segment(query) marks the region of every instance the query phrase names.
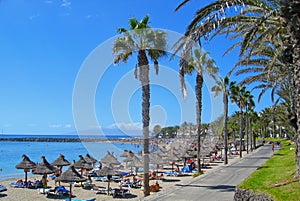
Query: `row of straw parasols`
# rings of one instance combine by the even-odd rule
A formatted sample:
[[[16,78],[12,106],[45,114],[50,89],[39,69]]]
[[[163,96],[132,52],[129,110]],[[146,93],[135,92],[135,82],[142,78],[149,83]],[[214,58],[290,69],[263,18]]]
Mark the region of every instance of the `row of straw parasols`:
[[[48,173],[49,175],[58,171],[60,175],[54,180],[58,182],[63,182],[70,183],[70,199],[72,195],[72,182],[81,182],[86,181],[86,178],[82,176],[83,170],[93,170],[93,165],[98,161],[87,154],[86,157],[79,155],[79,160],[74,162],[73,166],[68,162],[61,153],[60,155],[53,163],[49,163],[43,155],[41,164],[37,164],[31,161],[28,156],[22,155],[23,159],[20,163],[16,165],[16,169],[24,169],[25,175],[25,182],[27,182],[27,173],[32,169],[32,173],[37,174],[44,175],[45,179]],[[180,158],[189,156],[194,155],[191,150],[187,151],[186,147],[176,146],[178,147],[171,147],[167,148],[163,147],[159,147],[160,151],[154,151],[150,156],[150,161],[154,164],[164,164],[167,162],[172,162],[180,160]],[[102,176],[121,175],[121,172],[117,171],[114,167],[121,164],[112,153],[108,152],[105,157],[99,160],[107,166],[96,172],[97,176]],[[143,164],[141,159],[138,158],[133,152],[129,151],[125,151],[120,157],[125,157],[124,161],[126,164],[126,166],[131,168],[131,172],[133,167],[142,167]],[[70,165],[67,171],[62,174],[62,167]],[[47,186],[46,179],[42,182],[45,188]],[[81,175],[75,170],[80,169],[81,171]],[[109,181],[108,183],[108,190],[109,188]]]
[[[45,156],[42,156],[42,161],[39,165],[30,160],[29,157],[24,154],[22,155],[23,159],[20,163],[15,166],[18,169],[24,169],[25,175],[25,182],[27,182],[27,174],[32,168],[32,173],[34,174],[38,174],[43,175],[43,185],[45,189],[47,186],[47,175],[59,171],[59,175],[61,175],[54,179],[58,182],[63,182],[70,183],[70,192],[69,196],[71,201],[72,193],[72,182],[82,182],[87,180],[82,175],[82,170],[80,175],[75,168],[80,169],[85,169],[90,170],[93,168],[93,164],[94,164],[98,161],[92,157],[88,153],[84,159],[81,155],[79,157],[80,159],[72,165],[70,165],[71,163],[65,159],[64,155],[60,154],[60,155],[54,162],[50,164],[46,159]],[[62,167],[64,166],[69,166],[68,170],[63,173],[62,172]]]

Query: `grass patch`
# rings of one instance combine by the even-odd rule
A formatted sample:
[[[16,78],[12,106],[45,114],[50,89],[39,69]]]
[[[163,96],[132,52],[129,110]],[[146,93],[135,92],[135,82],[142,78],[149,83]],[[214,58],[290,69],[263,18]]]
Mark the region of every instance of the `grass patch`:
[[[291,145],[289,140],[282,140],[282,149],[276,153],[275,153],[273,157],[257,170],[248,178],[244,181],[237,187],[244,189],[249,189],[253,190],[257,193],[263,193],[271,195],[276,201],[291,201],[300,200],[300,182],[291,182],[287,184],[276,187],[274,185],[279,183],[283,183],[288,181],[292,181],[295,174],[296,163],[295,160],[295,149],[291,150],[289,148],[295,148],[294,145]]]

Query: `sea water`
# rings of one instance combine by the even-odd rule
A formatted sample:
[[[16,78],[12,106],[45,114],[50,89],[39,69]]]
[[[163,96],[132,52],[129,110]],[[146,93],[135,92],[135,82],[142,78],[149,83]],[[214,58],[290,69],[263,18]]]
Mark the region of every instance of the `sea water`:
[[[121,163],[123,159],[119,157],[125,149],[131,150],[135,153],[141,151],[142,147],[139,145],[128,143],[121,143],[99,142],[14,142],[2,141],[0,144],[0,180],[12,178],[20,178],[24,177],[24,171],[21,169],[16,169],[14,166],[22,161],[22,154],[26,154],[33,162],[41,163],[41,156],[45,156],[49,163],[53,162],[59,155],[59,154],[63,154],[68,161],[72,163],[75,161],[79,160],[79,155],[85,156],[88,153],[93,157],[99,161],[102,158],[107,154],[107,151],[114,152],[114,156],[115,155]],[[67,169],[65,166],[63,170]],[[29,176],[33,176],[30,173]]]

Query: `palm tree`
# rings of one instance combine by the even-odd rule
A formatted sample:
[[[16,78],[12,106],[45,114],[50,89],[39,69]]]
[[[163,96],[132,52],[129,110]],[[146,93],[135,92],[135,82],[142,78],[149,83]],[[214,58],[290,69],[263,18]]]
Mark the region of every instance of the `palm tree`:
[[[196,84],[195,88],[196,94],[196,111],[197,133],[197,162],[198,172],[201,172],[200,154],[201,144],[201,131],[202,133],[201,124],[202,102],[202,90],[204,79],[204,74],[206,73],[213,78],[218,71],[218,69],[215,65],[213,59],[209,58],[208,53],[209,52],[203,52],[199,49],[195,49],[192,54],[187,61],[187,65],[181,65],[180,63],[180,72],[181,78],[183,81],[181,83],[181,87],[183,92],[186,91],[185,86],[184,75],[187,74],[192,75],[193,72],[196,71]],[[184,99],[185,97],[185,93],[183,93]]]
[[[296,111],[295,117],[297,124],[296,126],[297,130],[295,141],[296,147],[296,176],[300,177],[300,123],[299,119],[300,115],[300,106],[299,108],[300,102],[300,61],[300,35],[299,31],[300,27],[300,15],[299,11],[300,5],[300,1],[298,0],[293,1],[289,0],[282,0],[281,3],[281,7],[282,15],[285,20],[286,25],[289,35],[289,50],[291,59],[290,63],[291,63],[293,67],[291,69],[293,73],[293,80],[296,91],[295,97],[296,95],[296,105],[299,107],[295,107]]]
[[[241,86],[241,87],[235,84],[237,83],[233,82],[230,88],[230,94],[231,100],[234,104],[235,102],[239,108],[240,124],[239,132],[240,142],[239,153],[240,151],[240,158],[242,158],[242,154],[243,148],[242,150],[243,144],[243,140],[242,142],[243,136],[243,110],[245,106],[246,102],[246,95],[245,97],[246,92],[246,88],[245,86]]]
[[[122,28],[117,29],[121,35],[115,41],[113,47],[113,52],[115,55],[114,64],[117,64],[121,62],[126,63],[131,55],[132,56],[134,52],[137,52],[137,58],[138,62],[135,69],[135,77],[137,78],[139,71],[139,80],[141,81],[142,89],[142,111],[143,133],[143,152],[144,162],[143,166],[144,170],[144,195],[147,196],[150,194],[149,181],[149,127],[150,117],[149,113],[150,105],[150,97],[149,62],[148,57],[154,61],[154,66],[156,70],[156,73],[158,73],[158,59],[166,54],[165,50],[166,48],[166,43],[165,32],[157,30],[152,30],[148,23],[149,19],[149,15],[146,15],[141,21],[137,21],[137,19],[133,18],[129,20],[129,30]]]
[[[220,95],[220,93],[223,93],[224,115],[224,122],[223,126],[224,134],[224,145],[225,157],[224,164],[228,164],[228,131],[227,127],[228,121],[228,98],[230,94],[230,88],[229,77],[227,76],[224,77],[226,78],[219,77],[218,81],[217,79],[216,81],[216,85],[212,87],[212,89],[211,90],[215,92],[215,97]]]
[[[253,134],[253,125],[254,121],[258,119],[258,113],[253,110],[255,109],[250,109],[249,114],[249,121],[250,129],[249,127],[250,133],[250,149],[251,153],[253,150],[253,146],[255,149],[255,136]]]
[[[248,133],[249,129],[249,110],[253,109],[255,107],[255,103],[253,98],[254,98],[252,94],[248,91],[246,91],[245,96],[245,106],[246,112],[245,110],[246,118],[246,140],[247,148],[246,146],[247,154],[249,153],[249,131]]]
[[[270,1],[256,0],[258,1],[246,0],[241,1],[239,0],[217,0],[202,8],[197,11],[192,21],[189,25],[185,34],[186,38],[181,38],[185,43],[180,40],[179,44],[184,44],[184,46],[179,46],[178,49],[183,49],[183,57],[189,54],[190,47],[202,38],[208,39],[220,34],[225,34],[233,39],[242,39],[238,43],[231,47],[229,51],[236,47],[240,47],[240,54],[246,56],[246,61],[250,58],[253,52],[262,47],[262,44],[268,44],[262,48],[273,46],[277,40],[283,45],[278,47],[277,53],[283,53],[285,58],[283,61],[286,67],[290,85],[290,93],[295,89],[295,93],[291,93],[291,99],[296,101],[291,103],[291,112],[289,115],[297,131],[296,140],[296,176],[300,176],[300,121],[297,119],[300,115],[300,107],[295,107],[300,104],[300,72],[300,34],[299,30],[300,24],[300,15],[299,10],[300,4],[299,0],[293,1],[289,0],[275,1]],[[265,72],[271,73],[273,68],[272,62],[267,62],[269,63],[265,68]],[[185,0],[175,9],[178,10],[190,0]],[[237,11],[234,13],[226,11],[233,8]],[[277,58],[274,56],[272,61]]]

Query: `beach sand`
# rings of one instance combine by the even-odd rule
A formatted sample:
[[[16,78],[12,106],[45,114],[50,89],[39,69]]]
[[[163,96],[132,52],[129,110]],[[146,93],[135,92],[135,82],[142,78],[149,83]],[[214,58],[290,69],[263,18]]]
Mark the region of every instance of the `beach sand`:
[[[58,200],[56,201],[65,200],[67,196],[62,197],[62,198],[55,195],[48,195],[40,194],[37,189],[15,188],[10,186],[10,182],[15,182],[17,179],[6,180],[0,181],[0,183],[7,187],[7,191],[0,193],[0,201],[30,201],[37,200],[41,201],[48,200]],[[97,201],[104,200],[130,200],[134,201],[136,200],[140,200],[144,197],[143,192],[140,188],[130,188],[130,194],[127,195],[125,199],[120,196],[114,198],[110,195],[100,194],[96,194],[96,190],[85,189],[81,187],[74,187],[73,185],[72,189],[73,199],[87,199],[96,198]],[[166,191],[176,185],[181,184],[186,184],[192,181],[193,177],[191,173],[187,173],[183,176],[164,176],[164,180],[154,180],[150,180],[150,185],[154,184],[158,181],[160,187],[160,191]],[[204,174],[209,174],[213,170],[223,165],[223,162],[217,162],[212,164],[211,169],[202,169],[205,171]],[[93,181],[93,183],[97,186],[107,187],[107,182]],[[48,186],[54,188],[55,186],[54,180],[48,177]],[[229,158],[229,163],[239,159],[238,155]],[[119,184],[115,182],[111,182],[111,188],[118,188]],[[38,175],[28,179],[41,179],[42,176]],[[69,191],[69,184],[65,183],[61,183],[66,187]],[[163,171],[169,171],[167,170],[160,170]]]

